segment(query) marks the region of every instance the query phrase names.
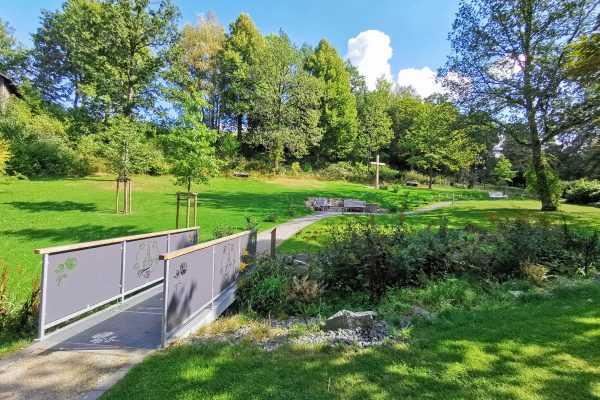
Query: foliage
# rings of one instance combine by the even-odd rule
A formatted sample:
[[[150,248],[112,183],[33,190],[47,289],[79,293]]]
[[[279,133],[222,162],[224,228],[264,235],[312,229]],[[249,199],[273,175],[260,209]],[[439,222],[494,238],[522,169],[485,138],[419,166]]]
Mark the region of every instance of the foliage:
[[[74,109],[84,105],[106,117],[108,110],[130,117],[136,112],[153,107],[156,97],[155,87],[159,72],[168,64],[169,50],[177,36],[176,20],[179,16],[178,9],[168,0],[162,0],[157,4],[151,4],[150,0],[115,0],[104,2],[89,0],[71,0],[64,3],[61,11],[54,12],[44,11],[40,27],[34,35],[35,83],[42,91],[44,98],[53,101],[72,101]]]
[[[593,122],[595,111],[592,99],[588,102],[580,87],[568,83],[567,74],[568,53],[571,45],[582,35],[589,34],[594,30],[596,1],[590,0],[576,0],[567,2],[559,0],[529,0],[525,1],[509,0],[462,0],[450,37],[452,52],[441,74],[444,83],[463,107],[488,112],[500,126],[510,134],[516,132],[510,127],[521,123],[528,133],[524,139],[517,135],[512,135],[520,144],[530,147],[531,165],[536,181],[534,187],[541,202],[543,211],[555,211],[557,207],[556,194],[556,179],[546,167],[542,151],[543,146],[558,136]]]
[[[23,100],[12,98],[5,110],[0,111],[0,133],[5,141],[9,143],[12,156],[7,160],[6,169],[10,174],[22,174],[28,176],[59,176],[70,175],[74,172],[73,163],[75,156],[73,151],[69,145],[68,138],[66,134],[66,124],[45,110],[36,110]]]
[[[311,313],[309,306],[317,300],[322,294],[322,284],[317,280],[310,277],[311,272],[307,275],[294,266],[290,257],[276,259],[266,258],[258,259],[252,269],[248,270],[238,281],[237,297],[242,310],[248,310],[266,316],[280,316],[300,313],[307,314]]]
[[[279,213],[277,210],[273,210],[264,216],[263,221],[268,222],[276,222],[279,217]]]
[[[344,297],[357,292],[365,292],[377,300],[391,287],[419,286],[432,279],[453,275],[495,281],[504,281],[514,278],[530,277],[529,270],[523,269],[523,265],[544,265],[551,274],[573,276],[600,266],[600,242],[596,234],[589,235],[577,231],[565,224],[556,225],[544,220],[532,221],[522,218],[513,220],[499,221],[494,231],[484,232],[467,228],[463,230],[451,230],[442,222],[441,227],[415,230],[403,225],[379,225],[372,219],[366,223],[352,221],[332,228],[331,240],[322,250],[320,256],[325,282],[331,295]]]
[[[121,179],[128,179],[132,174],[146,172],[152,161],[152,150],[147,140],[145,140],[146,128],[143,124],[135,122],[126,117],[117,116],[111,119],[104,134],[104,140],[103,153],[106,160],[111,171],[117,174],[117,177]]]
[[[236,232],[236,228],[231,226],[219,225],[214,228],[213,232],[213,236],[216,238],[220,238],[232,235]]]
[[[443,168],[453,171],[469,166],[474,162],[479,146],[457,127],[458,111],[453,105],[444,102],[438,105],[428,103],[423,106],[423,110],[415,119],[411,127],[401,141],[401,146],[408,157],[406,161],[410,164],[427,170],[430,178],[429,183],[430,189],[433,182],[434,171],[439,171]]]
[[[357,112],[359,124],[357,137],[355,142],[354,157],[367,163],[371,161],[374,154],[378,153],[390,144],[393,136],[392,126],[392,122],[387,111],[390,105],[391,97],[391,84],[383,79],[379,79],[375,90],[371,92],[357,93]]]
[[[187,92],[175,90],[175,94],[179,97],[179,116],[170,133],[163,138],[164,147],[172,166],[171,172],[175,176],[177,184],[186,186],[188,192],[191,192],[191,183],[207,184],[210,178],[216,176],[221,164],[216,158],[214,145],[217,138],[215,131],[209,130],[202,122],[202,112],[200,107],[203,103],[200,99]]]
[[[355,99],[351,93],[350,76],[337,52],[326,39],[322,39],[312,55],[305,64],[307,69],[312,75],[324,80],[324,90],[320,102],[320,115],[319,126],[323,132],[323,137],[319,145],[318,156],[325,157],[331,160],[342,159],[349,155],[353,147],[356,131],[356,121],[357,115]]]
[[[39,310],[39,306],[41,287],[41,283],[39,278],[34,280],[30,289],[30,293],[23,303],[19,301],[9,292],[8,271],[5,267],[0,274],[0,335],[7,333],[7,332],[23,336],[31,335],[36,327]]]
[[[581,179],[568,185],[565,191],[564,196],[568,203],[581,204],[600,204],[600,181]]]
[[[547,200],[551,203],[554,210],[558,209],[563,190],[563,186],[562,182],[556,173],[544,158],[542,158],[542,167],[538,168],[530,167],[526,174],[527,190],[531,193],[539,195],[541,191],[547,192]]]
[[[248,214],[245,215],[246,226],[246,230],[253,230],[257,228],[259,224],[260,223],[258,219],[252,215]]]
[[[328,164],[325,168],[319,171],[319,175],[325,179],[336,180],[342,180],[356,182],[364,182],[367,177],[367,168],[364,164],[341,161],[340,162]]]
[[[512,165],[508,159],[504,155],[500,155],[497,160],[493,173],[494,175],[501,184],[505,184],[512,181],[512,179],[516,176],[516,172],[511,169]]]
[[[536,285],[541,286],[545,283],[549,269],[542,265],[541,265],[527,262],[523,264],[522,269],[524,277]]]
[[[11,78],[19,82],[25,78],[27,73],[28,61],[29,52],[14,38],[14,32],[7,22],[3,21],[0,17],[0,72],[7,75]]]
[[[307,154],[310,148],[318,144],[322,136],[322,132],[318,125],[319,119],[319,101],[322,91],[322,81],[310,75],[303,69],[302,53],[290,42],[289,37],[281,31],[280,35],[267,35],[265,47],[259,52],[259,59],[252,71],[256,89],[249,115],[250,129],[246,142],[255,146],[262,146],[270,156],[276,172],[286,152],[297,159]]]
[[[9,144],[6,140],[0,139],[0,176],[6,174],[6,165],[10,159],[12,155]]]

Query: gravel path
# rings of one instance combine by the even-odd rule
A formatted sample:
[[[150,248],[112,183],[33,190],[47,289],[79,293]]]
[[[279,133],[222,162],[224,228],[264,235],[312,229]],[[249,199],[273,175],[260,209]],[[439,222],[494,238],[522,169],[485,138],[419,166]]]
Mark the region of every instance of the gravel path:
[[[294,219],[281,224],[276,227],[276,245],[279,246],[283,241],[288,239],[300,231],[300,230],[313,223],[332,216],[341,215],[341,212],[321,212]],[[258,233],[257,242],[257,251],[259,254],[264,253],[269,253],[271,244],[271,229]],[[428,212],[452,205],[452,201],[442,202],[429,205],[420,209],[402,213],[405,215],[414,215]],[[352,214],[355,215],[366,215],[364,214]]]

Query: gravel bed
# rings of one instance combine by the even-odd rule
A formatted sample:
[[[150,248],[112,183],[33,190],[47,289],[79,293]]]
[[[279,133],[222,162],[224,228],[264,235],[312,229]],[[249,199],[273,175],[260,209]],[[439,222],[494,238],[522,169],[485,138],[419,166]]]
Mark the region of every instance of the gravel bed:
[[[255,341],[248,338],[252,328],[248,325],[230,333],[197,337],[192,338],[192,343],[221,342],[236,344],[243,340],[248,340],[268,351],[273,350],[280,346],[285,344],[308,345],[356,346],[360,348],[376,347],[401,342],[405,339],[399,333],[393,334],[390,325],[383,321],[375,321],[373,329],[341,329],[334,331],[323,331],[318,328],[321,320],[314,318],[291,318],[283,320],[276,319],[260,321],[273,327],[273,335],[264,341]],[[307,332],[303,334],[297,333],[303,331]]]

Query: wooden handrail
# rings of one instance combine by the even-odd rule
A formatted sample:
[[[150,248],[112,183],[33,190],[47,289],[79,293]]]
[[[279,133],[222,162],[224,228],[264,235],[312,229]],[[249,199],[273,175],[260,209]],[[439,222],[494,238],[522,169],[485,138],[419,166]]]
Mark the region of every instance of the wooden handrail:
[[[130,236],[109,239],[66,245],[47,248],[37,249],[35,250],[35,254],[49,254],[94,247],[117,243],[125,241],[130,241],[172,234],[195,230],[199,228],[197,227],[191,227],[158,232],[134,235]]]
[[[202,243],[192,246],[186,247],[182,249],[159,255],[159,260],[168,260],[187,254],[210,247],[217,244],[249,234],[253,232],[252,230],[247,230],[242,232],[228,236],[216,239],[206,242]]]

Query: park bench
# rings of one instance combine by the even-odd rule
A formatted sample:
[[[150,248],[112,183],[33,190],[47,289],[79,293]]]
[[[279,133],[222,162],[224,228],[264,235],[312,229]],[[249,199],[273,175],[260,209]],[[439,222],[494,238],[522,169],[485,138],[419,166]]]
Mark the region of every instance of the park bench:
[[[234,176],[236,177],[240,177],[247,178],[251,175],[250,174],[249,172],[234,172]]]
[[[317,210],[325,210],[328,206],[329,208],[329,203],[328,199],[324,198],[316,198],[314,204],[314,209]]]
[[[366,202],[364,201],[355,200],[351,199],[345,199],[343,202],[343,211],[348,212],[346,211],[357,210],[361,212],[365,212],[364,211],[366,207]]]
[[[503,192],[495,191],[490,191],[489,193],[489,197],[492,199],[504,199],[508,198],[508,195],[504,194]]]
[[[408,186],[414,187],[418,187],[419,186],[419,182],[415,181],[407,181],[406,184]]]

